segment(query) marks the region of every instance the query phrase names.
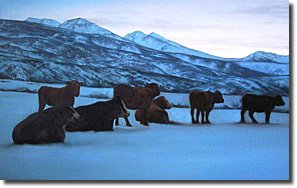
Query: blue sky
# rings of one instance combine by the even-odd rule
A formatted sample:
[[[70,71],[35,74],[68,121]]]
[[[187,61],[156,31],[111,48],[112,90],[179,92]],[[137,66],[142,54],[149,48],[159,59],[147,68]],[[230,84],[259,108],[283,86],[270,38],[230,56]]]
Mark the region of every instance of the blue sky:
[[[284,0],[185,0],[72,0],[46,0],[42,1],[38,0],[0,0],[0,18],[9,19],[23,20],[28,17],[47,18],[55,19],[61,23],[68,19],[80,17],[85,18],[113,32],[122,36],[133,31],[140,30],[148,34],[154,32],[188,47],[223,57],[243,57],[257,50],[268,51],[286,55],[289,54],[289,2]]]

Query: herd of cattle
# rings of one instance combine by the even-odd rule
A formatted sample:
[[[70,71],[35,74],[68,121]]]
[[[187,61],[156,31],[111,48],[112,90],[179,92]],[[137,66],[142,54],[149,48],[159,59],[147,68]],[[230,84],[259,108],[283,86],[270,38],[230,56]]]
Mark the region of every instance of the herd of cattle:
[[[113,130],[114,121],[116,118],[115,125],[119,125],[119,117],[125,118],[127,127],[131,125],[128,119],[130,114],[128,109],[136,110],[135,119],[145,126],[148,126],[148,122],[167,124],[176,123],[169,119],[166,109],[169,109],[173,106],[162,96],[155,98],[161,94],[158,85],[154,83],[146,85],[145,87],[132,87],[122,84],[114,86],[114,96],[111,100],[73,108],[75,97],[79,96],[80,92],[80,83],[76,81],[66,82],[66,86],[62,88],[56,88],[43,86],[38,90],[39,108],[38,112],[32,114],[18,124],[13,130],[12,137],[15,144],[32,144],[61,143],[65,141],[65,131],[73,132],[78,131],[106,131]],[[209,115],[215,103],[224,103],[223,95],[218,91],[214,92],[193,90],[189,95],[191,119],[193,124],[199,124],[199,116],[201,113],[201,124],[210,124]],[[249,110],[249,116],[253,123],[258,123],[253,116],[254,112],[266,112],[265,122],[269,123],[271,112],[275,106],[282,106],[285,104],[281,96],[262,96],[247,94],[242,97],[241,122],[245,124],[244,113]],[[46,104],[54,107],[44,110]]]

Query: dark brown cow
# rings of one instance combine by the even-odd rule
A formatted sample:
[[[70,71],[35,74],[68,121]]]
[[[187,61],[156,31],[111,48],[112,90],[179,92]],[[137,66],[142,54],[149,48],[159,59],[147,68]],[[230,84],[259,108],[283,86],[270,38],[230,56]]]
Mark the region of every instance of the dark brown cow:
[[[117,97],[116,97],[108,101],[101,102],[97,102],[91,105],[81,106],[74,109],[79,113],[81,117],[79,121],[71,123],[66,127],[66,131],[72,132],[81,131],[109,131],[113,130],[113,126],[114,120],[117,117],[125,117],[130,115],[129,111],[126,109],[125,105],[121,99]]]
[[[209,115],[214,106],[215,103],[222,103],[225,101],[224,100],[221,93],[218,91],[214,92],[206,91],[207,92],[203,91],[193,90],[195,91],[190,92],[189,98],[190,102],[191,112],[192,123],[194,124],[198,124],[199,122],[199,113],[201,112],[202,117],[201,119],[201,123],[210,123],[209,119]],[[194,118],[194,113],[195,109],[197,110],[196,115],[196,121]],[[204,115],[206,115],[206,119],[204,122]]]
[[[265,118],[265,122],[268,123],[270,122],[270,115],[275,106],[283,106],[286,104],[285,103],[280,95],[278,95],[274,97],[262,95],[257,95],[247,94],[242,97],[242,103],[241,118],[241,122],[244,123],[245,123],[244,115],[247,110],[249,111],[249,116],[251,119],[253,123],[258,123],[254,117],[253,116],[254,112],[265,112],[266,117]]]
[[[53,106],[59,105],[61,104],[73,106],[74,105],[75,97],[78,97],[80,93],[80,83],[77,81],[70,81],[68,82],[67,82],[65,87],[61,88],[47,87],[49,86],[43,86],[38,90],[39,106],[39,112],[40,112],[45,108],[46,104]]]
[[[158,85],[154,83],[150,83],[152,84],[149,84],[144,87],[131,87],[127,85],[123,84],[116,85],[114,89],[114,95],[115,97],[119,97],[123,100],[126,105],[127,108],[130,109],[134,110],[138,109],[142,109],[144,113],[144,115],[140,123],[148,127],[148,123],[146,119],[146,114],[151,102],[156,96],[160,95],[160,91]],[[126,123],[126,125],[131,127],[131,125],[127,117],[125,117]],[[118,118],[117,117],[115,125],[119,125]]]
[[[65,138],[65,127],[69,123],[80,117],[78,113],[70,106],[63,105],[60,105],[47,109],[41,112],[37,112],[32,114],[18,124],[14,129],[12,135],[13,140],[15,144],[36,144],[59,143],[63,143]]]
[[[170,123],[169,119],[168,114],[165,110],[166,109],[170,109],[172,106],[166,99],[164,96],[162,96],[155,99],[152,101],[147,113],[146,118],[148,122],[157,123],[168,124]],[[137,110],[135,114],[135,119],[140,122],[144,115],[143,110]]]

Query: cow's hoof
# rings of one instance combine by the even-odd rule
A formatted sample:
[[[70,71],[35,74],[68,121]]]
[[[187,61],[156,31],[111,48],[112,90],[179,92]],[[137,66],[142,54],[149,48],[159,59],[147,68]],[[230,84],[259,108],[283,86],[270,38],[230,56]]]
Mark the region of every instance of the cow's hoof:
[[[132,125],[130,124],[125,125],[128,127],[132,127]]]

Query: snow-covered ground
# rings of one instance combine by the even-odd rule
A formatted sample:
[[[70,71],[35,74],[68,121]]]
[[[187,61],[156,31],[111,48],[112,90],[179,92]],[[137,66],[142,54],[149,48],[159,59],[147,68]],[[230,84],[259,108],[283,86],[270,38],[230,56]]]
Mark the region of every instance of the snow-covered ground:
[[[182,125],[164,125],[151,123],[149,127],[141,126],[134,118],[135,111],[131,111],[130,120],[133,126],[132,128],[125,127],[122,118],[119,125],[111,132],[100,132],[66,133],[66,139],[64,144],[55,144],[35,146],[31,145],[17,146],[12,144],[11,133],[16,124],[38,109],[38,102],[36,94],[16,92],[0,92],[0,179],[13,180],[36,180],[45,179],[68,180],[74,179],[79,180],[288,180],[289,176],[289,113],[272,113],[270,125],[264,124],[238,124],[240,117],[240,110],[227,110],[215,109],[209,117],[213,124],[209,126],[191,125],[189,108],[174,108],[168,111],[170,119],[182,123]],[[94,98],[78,97],[74,106],[89,104],[99,100]],[[260,123],[264,121],[264,114],[255,114]]]

